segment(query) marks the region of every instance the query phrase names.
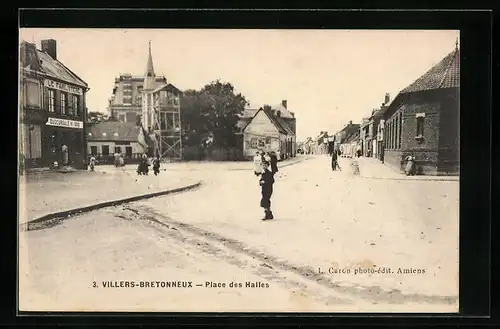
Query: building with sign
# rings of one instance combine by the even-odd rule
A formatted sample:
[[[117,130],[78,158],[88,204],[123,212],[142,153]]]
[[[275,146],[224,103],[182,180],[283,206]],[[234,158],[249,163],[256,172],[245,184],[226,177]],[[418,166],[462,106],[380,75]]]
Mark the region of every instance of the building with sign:
[[[86,160],[86,140],[84,123],[86,119],[86,93],[89,89],[87,83],[58,60],[56,40],[51,39],[41,41],[41,50],[36,48],[35,43],[21,42],[20,53],[20,145],[20,156],[21,164],[24,168],[37,167],[50,167],[57,163],[58,167],[64,165],[80,168],[84,168]]]

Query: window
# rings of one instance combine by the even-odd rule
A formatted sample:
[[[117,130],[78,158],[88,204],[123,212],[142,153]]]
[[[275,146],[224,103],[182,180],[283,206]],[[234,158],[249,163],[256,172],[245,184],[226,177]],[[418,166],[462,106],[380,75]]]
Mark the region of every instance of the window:
[[[399,131],[398,135],[399,137],[398,144],[398,148],[401,148],[402,146],[402,113],[400,113],[399,116]]]
[[[60,94],[60,108],[61,114],[66,114],[67,112],[67,94],[62,92]]]
[[[133,147],[127,146],[125,151],[126,155],[127,158],[131,158],[132,156],[132,148]]]
[[[417,114],[417,129],[416,133],[417,137],[423,137],[424,135],[424,126],[425,114]]]
[[[257,148],[258,146],[258,139],[256,138],[251,138],[251,144],[252,148]]]
[[[104,156],[108,156],[109,154],[109,146],[107,145],[102,145],[102,155]]]
[[[72,95],[69,97],[73,100],[71,100],[72,112],[73,115],[78,116],[79,114],[79,96],[77,95]]]
[[[119,146],[115,146],[114,151],[116,153],[120,154],[121,152],[121,147]]]
[[[119,122],[125,122],[125,117],[127,117],[123,114],[120,114],[118,117]]]
[[[266,144],[271,144],[271,137],[266,137]]]
[[[56,112],[55,111],[55,90],[51,89],[48,89],[47,92],[47,101],[48,111],[52,113]]]
[[[39,108],[41,107],[41,100],[40,85],[38,82],[30,81],[26,81],[25,86],[25,101],[27,106]]]
[[[93,156],[97,155],[98,151],[97,150],[97,146],[92,146],[91,145],[90,150],[91,155],[95,155]]]

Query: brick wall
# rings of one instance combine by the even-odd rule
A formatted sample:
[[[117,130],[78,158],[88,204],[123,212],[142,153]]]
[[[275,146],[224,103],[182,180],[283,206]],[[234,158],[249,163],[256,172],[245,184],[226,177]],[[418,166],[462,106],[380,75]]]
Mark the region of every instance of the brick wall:
[[[402,121],[401,138],[396,128],[396,140],[401,139],[401,148],[396,141],[396,147],[387,146],[385,152],[385,163],[398,170],[403,171],[405,165],[404,160],[408,155],[412,155],[416,158],[417,172],[420,174],[437,175],[438,171],[438,161],[440,134],[440,114],[442,107],[442,101],[443,95],[437,92],[433,92],[418,93],[410,95],[401,107],[387,119],[389,126],[394,123],[396,118],[402,113]],[[417,114],[423,116],[423,139],[417,139]],[[390,135],[386,131],[383,137],[390,138]]]
[[[443,97],[441,112],[441,122],[447,123],[440,126],[440,130],[438,167],[438,172],[443,175],[452,174],[458,174],[460,167],[460,156],[459,151],[460,147],[459,96],[459,89],[452,89],[450,90],[446,90]]]

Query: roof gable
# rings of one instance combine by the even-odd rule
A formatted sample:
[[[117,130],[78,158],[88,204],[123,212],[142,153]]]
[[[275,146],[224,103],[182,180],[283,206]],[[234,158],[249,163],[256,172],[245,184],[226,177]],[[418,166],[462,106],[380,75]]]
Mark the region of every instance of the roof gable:
[[[460,85],[460,51],[458,48],[446,56],[437,64],[407,87],[402,90],[401,93],[406,93],[437,89],[459,87]]]
[[[286,130],[282,127],[276,119],[271,110],[260,108],[255,114],[248,123],[243,130],[244,131],[249,127],[256,117],[261,113],[263,113],[270,121],[275,128],[281,133],[286,134]]]

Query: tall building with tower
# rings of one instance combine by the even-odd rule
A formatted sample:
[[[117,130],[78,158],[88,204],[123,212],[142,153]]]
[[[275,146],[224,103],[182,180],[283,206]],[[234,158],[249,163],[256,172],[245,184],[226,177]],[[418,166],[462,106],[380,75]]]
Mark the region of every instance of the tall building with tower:
[[[151,51],[151,44],[149,44],[149,52],[142,93],[142,126],[147,137],[148,147],[148,152],[150,156],[157,155],[174,160],[182,158],[182,140],[181,129],[180,106],[180,97],[182,93],[178,88],[164,80],[158,85],[155,74]]]

